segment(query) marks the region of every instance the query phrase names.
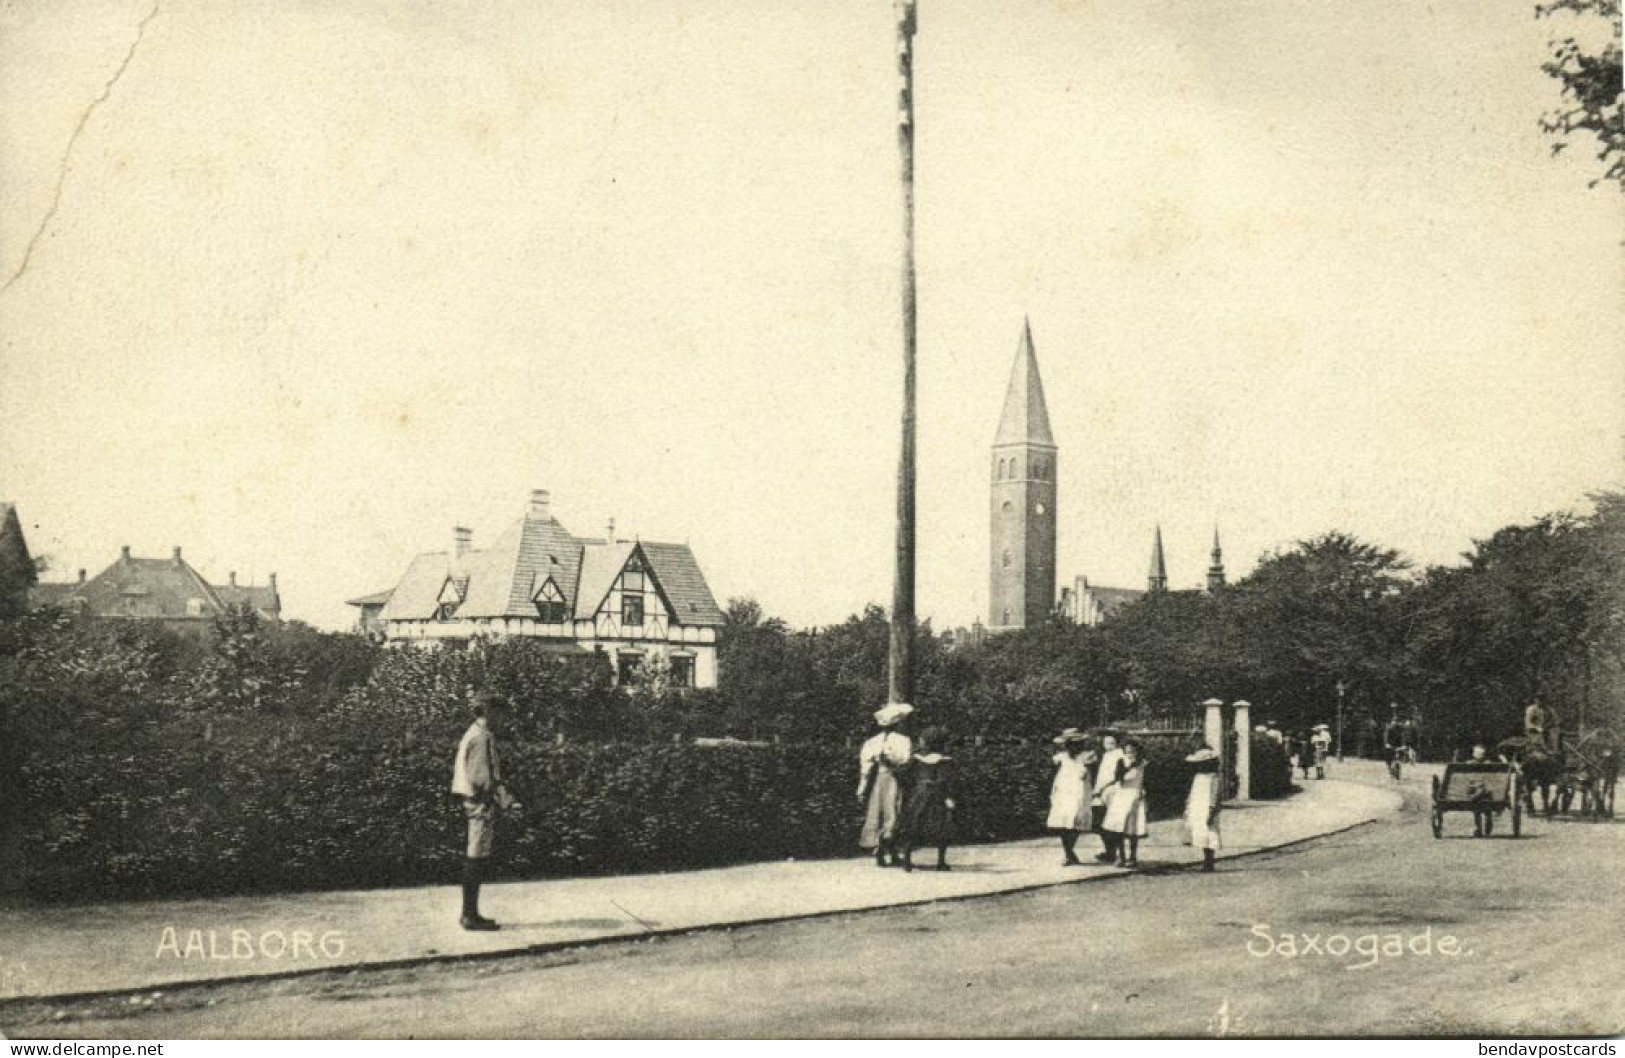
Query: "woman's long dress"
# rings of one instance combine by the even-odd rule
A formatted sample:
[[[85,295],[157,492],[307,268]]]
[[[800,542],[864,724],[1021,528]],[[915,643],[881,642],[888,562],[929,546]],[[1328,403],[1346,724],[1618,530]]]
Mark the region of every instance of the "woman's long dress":
[[[1065,752],[1057,752],[1052,759],[1057,768],[1052,784],[1049,811],[1045,825],[1052,830],[1088,830],[1090,826],[1089,795],[1089,772],[1090,754],[1084,753],[1074,756]]]
[[[1200,848],[1219,850],[1221,846],[1218,816],[1214,809],[1218,806],[1220,777],[1217,771],[1205,771],[1194,774],[1185,810],[1185,822],[1189,835],[1188,843]]]
[[[1148,822],[1144,794],[1145,765],[1138,763],[1130,767],[1125,767],[1119,780],[1105,791],[1106,811],[1101,830],[1117,834],[1135,837],[1144,837],[1148,835]]]
[[[912,757],[912,743],[908,736],[884,730],[866,741],[860,751],[860,795],[866,796],[866,813],[859,844],[866,849],[876,849],[882,840],[889,842],[896,837],[903,801],[902,772]]]
[[[914,758],[909,792],[903,807],[901,833],[904,843],[910,847],[946,846],[952,842],[954,830],[954,811],[947,802],[954,799],[952,764],[948,758],[927,759],[929,755]]]

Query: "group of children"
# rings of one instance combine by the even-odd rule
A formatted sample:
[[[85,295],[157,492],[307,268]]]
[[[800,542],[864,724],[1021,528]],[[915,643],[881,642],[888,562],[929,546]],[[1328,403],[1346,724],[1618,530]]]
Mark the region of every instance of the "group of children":
[[[1149,833],[1146,799],[1146,766],[1141,745],[1130,740],[1119,746],[1115,733],[1100,734],[1098,753],[1093,735],[1070,727],[1053,740],[1059,748],[1052,759],[1056,769],[1052,782],[1047,826],[1059,834],[1065,855],[1064,866],[1081,865],[1075,846],[1083,832],[1098,833],[1103,847],[1094,859],[1132,869],[1138,866],[1138,842]],[[1194,769],[1185,814],[1190,843],[1203,849],[1203,870],[1212,871],[1220,842],[1218,823],[1220,792],[1219,754],[1205,745],[1184,759]]]
[[[873,850],[876,866],[913,870],[913,849],[936,846],[938,871],[950,870],[946,857],[954,825],[955,802],[950,757],[930,751],[933,739],[928,732],[916,740],[901,729],[914,710],[905,703],[887,704],[873,715],[879,730],[860,748],[860,780],[857,795],[865,810],[860,846]],[[1128,868],[1138,867],[1138,842],[1149,833],[1146,794],[1146,767],[1142,748],[1132,740],[1120,746],[1113,732],[1096,737],[1071,727],[1057,736],[1047,826],[1060,835],[1067,866],[1083,864],[1076,847],[1082,833],[1100,834],[1103,849],[1094,859]],[[1203,870],[1213,871],[1216,851],[1220,848],[1218,821],[1221,779],[1218,752],[1206,745],[1185,758],[1194,770],[1185,815],[1191,843],[1204,849]]]

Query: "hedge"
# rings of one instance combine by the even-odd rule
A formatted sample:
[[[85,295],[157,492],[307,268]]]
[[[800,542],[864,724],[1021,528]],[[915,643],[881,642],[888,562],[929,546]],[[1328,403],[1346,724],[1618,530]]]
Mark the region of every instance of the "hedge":
[[[21,866],[26,890],[35,897],[64,899],[372,887],[443,882],[456,877],[464,828],[456,801],[447,791],[455,729],[431,739],[353,740],[324,738],[319,730],[268,731],[261,725],[217,725],[212,738],[171,726],[159,740],[133,736],[115,749],[74,749],[28,757],[21,772]],[[497,863],[505,876],[526,878],[703,867],[757,860],[853,855],[860,821],[854,750],[823,745],[697,747],[691,744],[561,744],[531,741],[507,744],[503,756],[525,810],[504,821]],[[1049,744],[951,747],[958,770],[961,841],[970,842],[1042,835],[1052,768]],[[1154,818],[1181,812],[1189,774],[1179,760],[1186,748],[1153,743],[1147,747],[1149,804]]]
[[[512,878],[707,867],[763,859],[853,855],[860,822],[855,745],[840,736],[781,745],[701,747],[669,736],[689,725],[660,699],[629,696],[610,687],[605,665],[505,644],[467,653],[385,652],[309,632],[230,626],[211,645],[141,625],[78,629],[47,621],[0,622],[0,653],[1,881],[46,899],[219,894],[440,883],[456,877],[465,827],[448,789],[452,751],[465,726],[468,691],[494,686],[516,706],[502,755],[526,810],[503,823],[497,863]],[[1004,840],[1042,835],[1052,769],[1048,740],[949,741],[958,771],[961,841]],[[1183,744],[1148,739],[1148,796],[1153,817],[1178,815],[1188,786]],[[1285,766],[1266,763],[1280,748],[1255,739],[1254,794],[1265,798],[1286,790]]]

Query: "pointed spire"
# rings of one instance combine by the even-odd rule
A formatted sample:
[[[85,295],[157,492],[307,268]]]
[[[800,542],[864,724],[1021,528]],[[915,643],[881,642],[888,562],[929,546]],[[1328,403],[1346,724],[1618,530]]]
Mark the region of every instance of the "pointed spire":
[[[1012,369],[1005,402],[994,445],[1029,443],[1054,446],[1041,378],[1039,372],[1029,321],[1024,318],[1023,332]]]
[[[1155,529],[1154,544],[1148,581],[1149,591],[1154,593],[1167,591],[1167,577],[1163,543],[1160,525]]]
[[[1211,556],[1211,562],[1207,575],[1207,585],[1209,593],[1215,593],[1225,586],[1226,580],[1218,529],[1215,527]]]

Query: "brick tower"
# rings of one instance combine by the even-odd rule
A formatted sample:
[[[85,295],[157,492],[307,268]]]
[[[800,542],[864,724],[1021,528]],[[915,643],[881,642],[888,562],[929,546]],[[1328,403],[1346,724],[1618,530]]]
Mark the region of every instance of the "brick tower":
[[[1039,625],[1049,617],[1054,606],[1056,585],[1056,471],[1058,450],[1053,438],[1029,324],[1024,325],[992,451],[989,630],[1002,631]]]

